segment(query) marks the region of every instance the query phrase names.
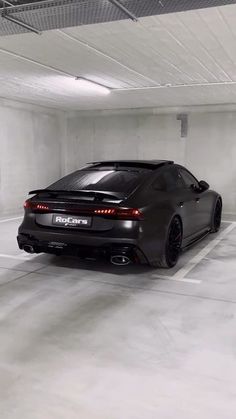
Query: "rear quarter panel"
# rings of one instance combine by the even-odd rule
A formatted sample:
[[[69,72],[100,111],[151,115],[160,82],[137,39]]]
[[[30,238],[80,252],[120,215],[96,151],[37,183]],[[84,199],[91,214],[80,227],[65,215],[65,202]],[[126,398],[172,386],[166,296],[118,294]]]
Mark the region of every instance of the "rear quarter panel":
[[[169,225],[171,220],[176,213],[175,201],[166,192],[158,191],[153,191],[148,188],[144,191],[140,192],[139,196],[135,196],[127,201],[127,206],[131,206],[140,209],[144,216],[144,220],[139,223],[139,245],[149,260],[154,260],[157,256],[162,254],[164,248]]]

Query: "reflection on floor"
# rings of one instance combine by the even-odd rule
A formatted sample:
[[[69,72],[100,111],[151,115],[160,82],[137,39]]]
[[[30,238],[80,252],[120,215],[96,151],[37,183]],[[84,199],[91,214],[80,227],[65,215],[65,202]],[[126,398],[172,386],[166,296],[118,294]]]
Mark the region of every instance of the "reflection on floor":
[[[70,258],[59,258],[46,255],[30,256],[19,251],[16,245],[15,237],[19,219],[0,223],[0,419],[200,419],[234,419],[236,414],[235,380],[236,372],[235,342],[236,310],[236,224],[224,223],[219,235],[210,235],[182,256],[177,267],[172,270],[156,270],[143,266],[114,267],[105,263],[85,262]]]

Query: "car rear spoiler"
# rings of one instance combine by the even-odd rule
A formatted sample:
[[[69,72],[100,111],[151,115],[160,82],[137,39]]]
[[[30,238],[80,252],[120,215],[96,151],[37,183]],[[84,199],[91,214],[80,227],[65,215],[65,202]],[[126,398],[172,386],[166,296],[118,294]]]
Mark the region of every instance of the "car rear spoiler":
[[[85,190],[63,190],[43,189],[37,189],[39,190],[34,190],[29,192],[29,195],[35,195],[42,194],[46,193],[50,195],[55,196],[62,194],[63,195],[78,195],[78,196],[82,195],[89,196],[93,196],[95,199],[100,200],[104,198],[108,198],[118,200],[122,200],[127,196],[123,194],[118,192],[103,191]]]

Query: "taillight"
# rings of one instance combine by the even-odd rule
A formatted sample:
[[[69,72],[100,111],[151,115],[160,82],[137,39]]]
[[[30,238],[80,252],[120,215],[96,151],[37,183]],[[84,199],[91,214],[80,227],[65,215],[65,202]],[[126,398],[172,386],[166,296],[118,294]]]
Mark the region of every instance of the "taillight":
[[[27,209],[31,209],[35,211],[35,210],[42,211],[48,211],[50,209],[49,206],[41,203],[37,204],[38,203],[33,202],[30,200],[26,200],[24,204],[24,208]]]
[[[106,207],[102,207],[96,208],[90,207],[90,208],[74,206],[64,205],[60,209],[60,205],[53,203],[50,204],[50,206],[44,203],[40,203],[34,202],[30,200],[25,201],[24,206],[25,209],[29,209],[35,212],[59,212],[82,215],[85,216],[99,216],[116,219],[133,220],[142,220],[143,216],[142,212],[138,209],[132,208],[124,208],[116,207],[118,208]]]
[[[40,210],[47,211],[49,210],[49,206],[41,204],[37,204],[35,208],[36,210]]]
[[[96,209],[94,210],[94,214],[99,215],[115,215],[116,211],[116,209],[112,208],[113,209],[109,208],[105,208],[107,209]]]
[[[24,204],[24,208],[27,209],[31,207],[31,203],[30,200],[26,200]]]
[[[98,208],[100,209],[96,209],[93,211],[95,215],[107,216],[108,217],[120,219],[133,220],[142,220],[143,216],[142,212],[138,209],[130,208]]]

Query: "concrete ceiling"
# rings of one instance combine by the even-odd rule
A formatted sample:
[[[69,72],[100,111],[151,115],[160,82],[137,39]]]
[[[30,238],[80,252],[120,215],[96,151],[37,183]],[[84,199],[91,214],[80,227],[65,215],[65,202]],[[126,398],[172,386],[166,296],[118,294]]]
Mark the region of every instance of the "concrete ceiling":
[[[142,18],[136,23],[129,20],[83,26],[45,32],[40,36],[30,33],[0,38],[0,97],[66,110],[111,109],[227,104],[236,104],[236,4],[222,7]],[[99,95],[82,91],[74,79],[77,76],[83,76],[114,88],[108,96]]]

